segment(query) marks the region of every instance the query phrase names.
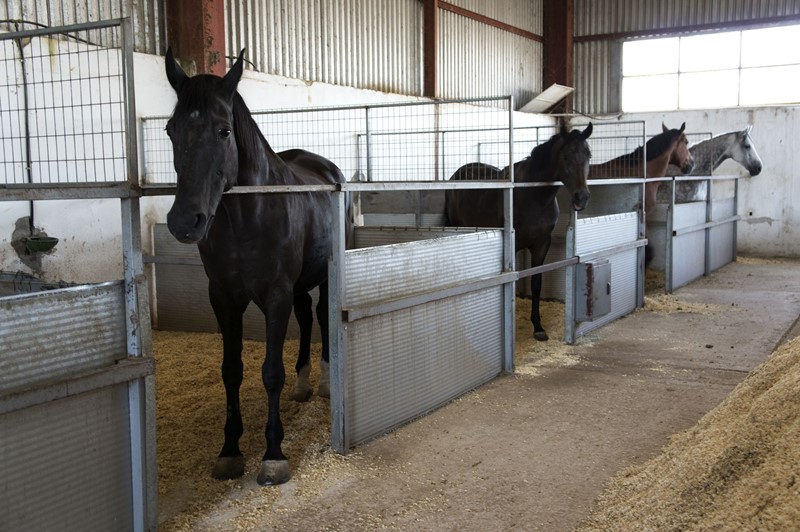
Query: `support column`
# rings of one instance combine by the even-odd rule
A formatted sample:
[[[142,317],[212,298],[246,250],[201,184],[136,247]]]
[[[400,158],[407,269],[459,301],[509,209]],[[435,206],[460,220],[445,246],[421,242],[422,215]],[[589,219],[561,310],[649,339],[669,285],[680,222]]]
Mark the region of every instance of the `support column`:
[[[195,71],[188,74],[208,73],[223,76],[227,69],[225,52],[224,0],[169,0],[166,7],[166,19],[168,43],[176,57],[183,61],[194,62]]]
[[[438,76],[438,15],[439,9],[438,0],[425,0],[424,7],[424,29],[423,50],[424,48],[423,96],[431,98],[437,98]]]
[[[574,10],[573,0],[543,2],[543,31],[544,35],[543,54],[544,71],[543,76],[543,85],[545,89],[554,83],[567,86],[574,87],[573,72],[574,72],[573,59]],[[554,108],[553,112],[564,112],[573,108],[572,94]]]

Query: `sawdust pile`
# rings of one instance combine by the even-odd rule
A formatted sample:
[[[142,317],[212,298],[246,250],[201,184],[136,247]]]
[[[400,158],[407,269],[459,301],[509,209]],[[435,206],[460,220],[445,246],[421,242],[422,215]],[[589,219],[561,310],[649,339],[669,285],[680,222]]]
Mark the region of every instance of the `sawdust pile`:
[[[800,519],[800,400],[800,336],[781,346],[764,364],[749,374],[720,405],[702,418],[695,427],[673,437],[661,455],[647,463],[626,469],[614,477],[589,518],[577,529],[582,532],[615,530],[624,531],[797,530]]]

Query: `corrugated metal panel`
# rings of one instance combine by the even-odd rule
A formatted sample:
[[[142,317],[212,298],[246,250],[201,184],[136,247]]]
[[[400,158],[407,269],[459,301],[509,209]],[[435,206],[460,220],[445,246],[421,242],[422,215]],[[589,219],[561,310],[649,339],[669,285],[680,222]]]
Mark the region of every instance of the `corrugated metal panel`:
[[[7,390],[32,386],[69,373],[94,369],[108,365],[127,356],[127,336],[123,285],[120,281],[96,285],[75,287],[7,297],[0,300],[0,354],[0,389]]]
[[[57,530],[66,532],[105,531],[125,531],[133,529],[131,462],[127,383],[12,412],[0,416],[0,467],[3,477],[0,487],[0,530]],[[59,340],[46,334],[49,341],[58,346]]]
[[[575,90],[573,94],[574,107],[577,112],[592,113],[606,113],[616,110],[611,108],[610,101],[610,73],[611,51],[615,44],[608,41],[577,42],[574,46],[574,78]]]
[[[144,0],[133,2],[129,0],[17,0],[0,3],[0,20],[25,22],[18,25],[11,23],[0,24],[0,28],[11,31],[35,29],[42,26],[55,27],[81,23],[102,21],[112,19],[131,17],[134,34],[134,48],[136,52],[163,55],[165,51],[165,0]],[[121,43],[102,42],[96,44],[119,47]]]
[[[347,431],[350,444],[357,444],[417,417],[498,375],[502,369],[504,325],[503,286],[498,286],[356,321],[347,325]],[[383,246],[346,252],[346,298],[348,306],[384,301],[448,286],[502,272],[503,231],[491,230],[437,239]]]
[[[474,233],[433,240],[428,240],[347,251],[345,255],[346,269],[345,292],[347,306],[360,305],[421,293],[460,282],[502,272],[502,244],[503,238],[501,230],[488,230]]]
[[[351,445],[357,444],[420,416],[498,375],[502,371],[503,287],[496,287],[358,321],[348,325],[348,424],[346,428]]]
[[[704,275],[705,267],[705,235],[703,230],[673,237],[672,266],[672,286],[673,290],[685,285],[694,280]],[[705,223],[706,219],[706,202],[696,202],[675,205],[673,219],[673,229],[677,230]]]
[[[452,228],[442,229],[440,224],[439,226],[429,226],[433,229],[421,229],[395,226],[389,227],[378,227],[358,226],[354,228],[355,242],[355,248],[364,248],[406,242],[418,241],[424,239],[439,238],[461,234],[471,234],[475,230],[465,229],[456,229]]]
[[[227,54],[234,56],[245,46],[251,51],[248,55],[258,71],[288,77],[404,94],[417,95],[421,93],[422,79],[422,3],[415,0],[318,0],[226,0]]]
[[[501,22],[539,35],[543,34],[543,0],[505,0],[490,2],[483,0],[450,0],[451,4]]]
[[[637,251],[633,249],[613,254],[608,257],[611,264],[611,312],[593,321],[581,323],[576,329],[576,336],[583,335],[635,310],[637,306],[637,288],[638,268]],[[576,251],[578,255],[585,254],[605,248],[636,241],[638,236],[638,213],[631,212],[622,214],[579,219],[576,225]]]
[[[713,227],[709,230],[709,267],[711,272],[735,260],[736,256],[736,251],[734,248],[734,240],[736,228],[736,224],[734,222]],[[712,201],[711,208],[712,216],[712,220],[721,220],[735,215],[733,198]]]
[[[580,36],[633,31],[668,29],[673,27],[744,21],[755,19],[800,14],[800,2],[793,0],[673,0],[658,2],[652,2],[644,0],[574,0],[575,24],[575,36]]]
[[[513,94],[517,109],[542,91],[542,44],[523,37],[450,12],[441,12],[439,20],[439,97],[448,98],[483,97]]]

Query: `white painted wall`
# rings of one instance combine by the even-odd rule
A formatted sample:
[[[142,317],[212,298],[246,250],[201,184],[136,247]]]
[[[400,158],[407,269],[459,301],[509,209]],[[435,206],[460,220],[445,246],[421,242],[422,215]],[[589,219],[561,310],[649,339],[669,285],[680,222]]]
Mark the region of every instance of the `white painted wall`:
[[[78,201],[35,201],[35,226],[49,235],[61,239],[53,252],[41,255],[38,262],[22,259],[11,246],[12,237],[18,220],[29,213],[28,202],[0,202],[0,271],[32,273],[48,281],[64,281],[78,283],[91,283],[122,278],[121,229],[119,200],[82,200]],[[417,98],[319,83],[308,83],[298,80],[245,71],[239,90],[251,110],[373,104],[422,100]],[[163,57],[135,53],[135,89],[137,117],[170,115],[177,100],[165,76]],[[151,228],[156,223],[164,223],[172,201],[172,196],[142,198],[141,202],[143,239],[144,253],[152,252]],[[550,116],[515,113],[514,122],[518,125],[551,125],[554,121]]]
[[[800,257],[800,183],[797,166],[800,162],[798,138],[800,134],[800,106],[775,106],[773,107],[624,114],[620,120],[645,120],[648,138],[660,132],[662,121],[670,128],[675,128],[685,121],[687,132],[709,132],[714,135],[741,130],[748,125],[753,125],[751,136],[763,163],[763,171],[753,178],[738,164],[728,160],[715,171],[713,175],[740,175],[739,213],[742,219],[738,226],[738,247],[739,253],[767,257]]]

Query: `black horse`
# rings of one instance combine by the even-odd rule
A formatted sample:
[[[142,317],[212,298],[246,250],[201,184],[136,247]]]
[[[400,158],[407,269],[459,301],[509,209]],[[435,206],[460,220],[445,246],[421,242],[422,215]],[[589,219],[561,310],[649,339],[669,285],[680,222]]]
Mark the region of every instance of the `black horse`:
[[[177,182],[175,201],[167,217],[168,227],[175,238],[184,243],[196,243],[209,281],[209,296],[223,339],[222,377],[226,392],[227,410],[224,444],[211,474],[220,480],[243,476],[245,461],[238,443],[243,430],[238,393],[243,376],[242,353],[243,313],[251,300],[260,308],[266,319],[266,353],[261,375],[268,399],[268,417],[265,430],[266,450],[257,480],[260,485],[280,484],[291,478],[288,462],[281,449],[284,432],[280,417],[279,400],[286,379],[282,355],[289,317],[293,308],[301,330],[300,348],[296,368],[299,376],[291,398],[303,401],[310,399],[310,340],[313,317],[310,290],[319,286],[319,300],[316,310],[322,333],[322,374],[318,395],[329,396],[327,266],[331,251],[332,205],[328,192],[222,195],[235,185],[331,185],[345,181],[339,168],[326,158],[299,149],[275,154],[262,134],[237,90],[243,69],[243,51],[225,77],[206,75],[188,76],[174,60],[171,49],[166,54],[166,74],[179,99],[165,129],[172,142]]]
[[[570,194],[571,204],[574,209],[581,210],[585,207],[590,197],[587,182],[591,152],[586,140],[591,135],[593,127],[591,123],[581,132],[577,130],[569,131],[562,122],[559,132],[546,142],[535,147],[530,156],[514,164],[514,177],[516,183],[545,182],[563,182]],[[556,198],[559,186],[539,187],[519,187],[514,189],[513,218],[516,250],[528,249],[531,255],[531,262],[534,267],[543,264],[551,243],[551,235],[559,215],[559,207]],[[446,190],[445,197],[446,220],[448,225],[473,227],[503,227],[503,204],[501,190]],[[508,179],[509,168],[500,169],[483,163],[470,163],[459,168],[450,179],[465,180]],[[541,324],[539,308],[541,288],[541,273],[531,277],[531,290],[532,296],[531,319],[534,329],[534,337],[541,341],[547,340],[548,336]]]

